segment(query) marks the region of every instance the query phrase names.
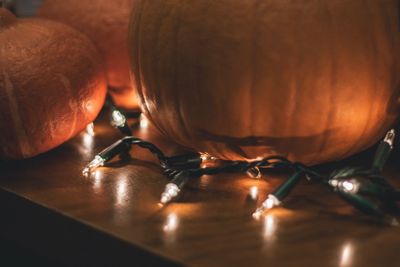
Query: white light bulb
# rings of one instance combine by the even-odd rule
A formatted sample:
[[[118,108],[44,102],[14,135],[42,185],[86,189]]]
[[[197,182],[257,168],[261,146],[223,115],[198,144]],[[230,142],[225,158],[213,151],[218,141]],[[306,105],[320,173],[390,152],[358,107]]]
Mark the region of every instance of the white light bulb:
[[[82,174],[87,177],[88,176],[90,175],[91,171],[99,167],[104,166],[105,162],[105,160],[100,156],[98,155],[83,169]]]
[[[126,119],[124,115],[118,110],[114,110],[112,113],[112,119],[111,124],[115,127],[121,127],[125,125],[126,121]]]
[[[253,218],[258,219],[259,219],[264,212],[276,206],[280,205],[280,203],[281,203],[277,197],[271,194],[267,196],[268,197],[256,211],[252,214]]]
[[[94,123],[92,122],[93,123],[89,123],[86,127],[86,134],[91,137],[94,137],[95,135],[94,127]]]
[[[348,181],[344,181],[342,185],[343,185],[344,189],[348,191],[352,191],[354,188],[354,187],[353,183],[352,183]]]
[[[396,134],[395,135],[395,131],[394,129],[390,129],[392,130],[388,131],[384,139],[384,142],[388,143],[390,146],[391,147],[393,148],[393,145]]]
[[[356,194],[358,192],[360,185],[360,183],[353,179],[354,180],[346,180],[340,183],[339,185],[342,190],[347,193]]]
[[[337,187],[339,182],[337,179],[331,179],[327,182],[333,187]]]
[[[161,196],[160,203],[163,204],[163,205],[168,203],[179,194],[181,190],[180,189],[176,184],[172,183],[168,183],[165,188],[165,190],[162,194]]]

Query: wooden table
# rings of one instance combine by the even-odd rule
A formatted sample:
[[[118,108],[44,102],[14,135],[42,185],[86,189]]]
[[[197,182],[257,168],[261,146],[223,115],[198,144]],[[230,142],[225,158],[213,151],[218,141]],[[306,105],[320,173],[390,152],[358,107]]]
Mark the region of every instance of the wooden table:
[[[93,139],[84,133],[51,152],[29,160],[3,164],[0,170],[0,235],[40,254],[69,266],[283,266],[400,266],[400,228],[380,225],[356,211],[323,187],[305,182],[299,185],[287,201],[284,208],[275,209],[257,222],[250,215],[267,194],[282,181],[282,174],[270,174],[259,180],[240,175],[205,176],[191,181],[180,201],[163,208],[158,205],[159,197],[167,181],[150,153],[137,148],[132,149],[133,160],[126,162],[115,162],[108,167],[99,169],[93,177],[85,178],[81,175],[82,167],[91,160],[96,153],[119,138],[120,134],[103,119],[96,124],[96,135]],[[170,154],[178,150],[148,128],[137,129],[137,134],[158,144]],[[392,183],[400,185],[396,174],[400,173],[395,156],[386,171]],[[370,151],[338,164],[361,163],[368,164],[371,158]],[[329,164],[325,169],[333,168],[334,164]]]

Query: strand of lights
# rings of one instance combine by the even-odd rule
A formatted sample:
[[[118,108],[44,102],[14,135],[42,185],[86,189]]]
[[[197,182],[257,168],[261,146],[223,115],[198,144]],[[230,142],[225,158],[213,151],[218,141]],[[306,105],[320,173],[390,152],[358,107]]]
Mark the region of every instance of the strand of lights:
[[[259,219],[263,213],[281,204],[282,200],[288,195],[301,179],[303,174],[302,172],[297,171],[292,175],[283,183],[271,193],[269,194],[267,198],[262,204],[252,215],[255,219]]]
[[[329,176],[322,175],[302,164],[292,162],[282,157],[276,156],[249,161],[232,161],[218,160],[219,164],[207,164],[211,161],[215,163],[217,159],[205,153],[195,153],[170,157],[166,157],[158,147],[151,143],[132,136],[125,137],[99,153],[85,168],[83,173],[89,173],[94,169],[100,166],[104,166],[106,162],[115,156],[130,149],[133,144],[142,148],[147,149],[159,159],[161,167],[171,180],[166,186],[159,203],[164,204],[169,203],[178,197],[186,184],[190,179],[200,177],[204,175],[212,175],[221,173],[244,172],[251,170],[263,168],[291,168],[295,173],[269,195],[262,205],[252,214],[255,218],[259,217],[267,210],[281,204],[284,199],[297,184],[302,177],[307,177],[308,180],[326,185],[353,206],[368,215],[380,218],[394,225],[398,222],[388,213],[397,211],[396,201],[400,201],[400,192],[396,190],[379,174],[392,149],[395,132],[390,130],[378,148],[374,161],[373,167],[368,169],[352,168],[346,168],[334,172]],[[373,197],[383,205],[376,205],[364,196]]]

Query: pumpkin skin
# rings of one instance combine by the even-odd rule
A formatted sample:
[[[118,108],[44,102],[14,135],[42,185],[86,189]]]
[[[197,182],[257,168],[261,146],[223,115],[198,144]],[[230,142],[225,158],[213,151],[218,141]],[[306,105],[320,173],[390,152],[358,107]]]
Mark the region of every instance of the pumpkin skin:
[[[17,19],[8,11],[0,8],[0,155],[0,159],[19,159],[28,158],[47,151],[63,143],[83,130],[87,124],[94,120],[102,107],[104,103],[107,87],[105,71],[98,53],[95,47],[86,36],[67,26],[59,23],[40,19]]]
[[[132,68],[141,102],[142,109],[151,122],[166,136],[187,147],[225,159],[238,160],[251,160],[260,156],[279,155],[308,164],[314,164],[341,159],[367,148],[380,139],[396,119],[399,112],[400,37],[398,0],[342,0],[338,1],[326,0],[249,0],[243,1],[221,0],[194,0],[189,2],[182,0],[137,0],[132,15],[130,30],[130,45]]]
[[[110,88],[110,93],[116,105],[126,109],[133,109],[138,108],[138,103],[135,91],[130,80],[130,67],[128,49],[128,26],[129,18],[134,0],[93,0],[89,1],[75,0],[45,0],[38,12],[38,16],[44,18],[59,21],[71,26],[85,34],[91,39],[103,56],[105,60],[107,68],[108,81]]]

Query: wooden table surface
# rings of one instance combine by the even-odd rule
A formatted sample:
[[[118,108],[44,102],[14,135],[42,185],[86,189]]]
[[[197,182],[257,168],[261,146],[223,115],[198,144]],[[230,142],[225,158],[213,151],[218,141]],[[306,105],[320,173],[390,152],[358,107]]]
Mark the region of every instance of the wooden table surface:
[[[126,162],[115,162],[108,167],[99,169],[92,177],[86,178],[81,175],[82,167],[91,160],[96,153],[119,138],[120,134],[103,119],[96,123],[96,136],[92,138],[83,134],[51,152],[26,161],[2,163],[0,170],[0,234],[40,254],[71,266],[289,266],[400,266],[400,228],[380,225],[356,211],[323,187],[305,182],[298,186],[287,201],[284,208],[277,208],[258,221],[252,218],[251,214],[269,192],[282,181],[283,174],[267,174],[261,179],[252,179],[244,175],[233,175],[205,176],[191,181],[179,202],[170,205],[163,208],[158,205],[159,198],[167,181],[150,153],[134,147],[131,152],[133,160]],[[156,135],[151,129],[137,127],[137,134],[158,144],[170,154],[177,151],[175,147]],[[392,183],[399,185],[400,168],[396,166],[396,156],[386,168],[386,173]],[[369,164],[372,152],[367,152],[338,164],[362,163]],[[331,164],[322,168],[329,169],[335,165]]]

